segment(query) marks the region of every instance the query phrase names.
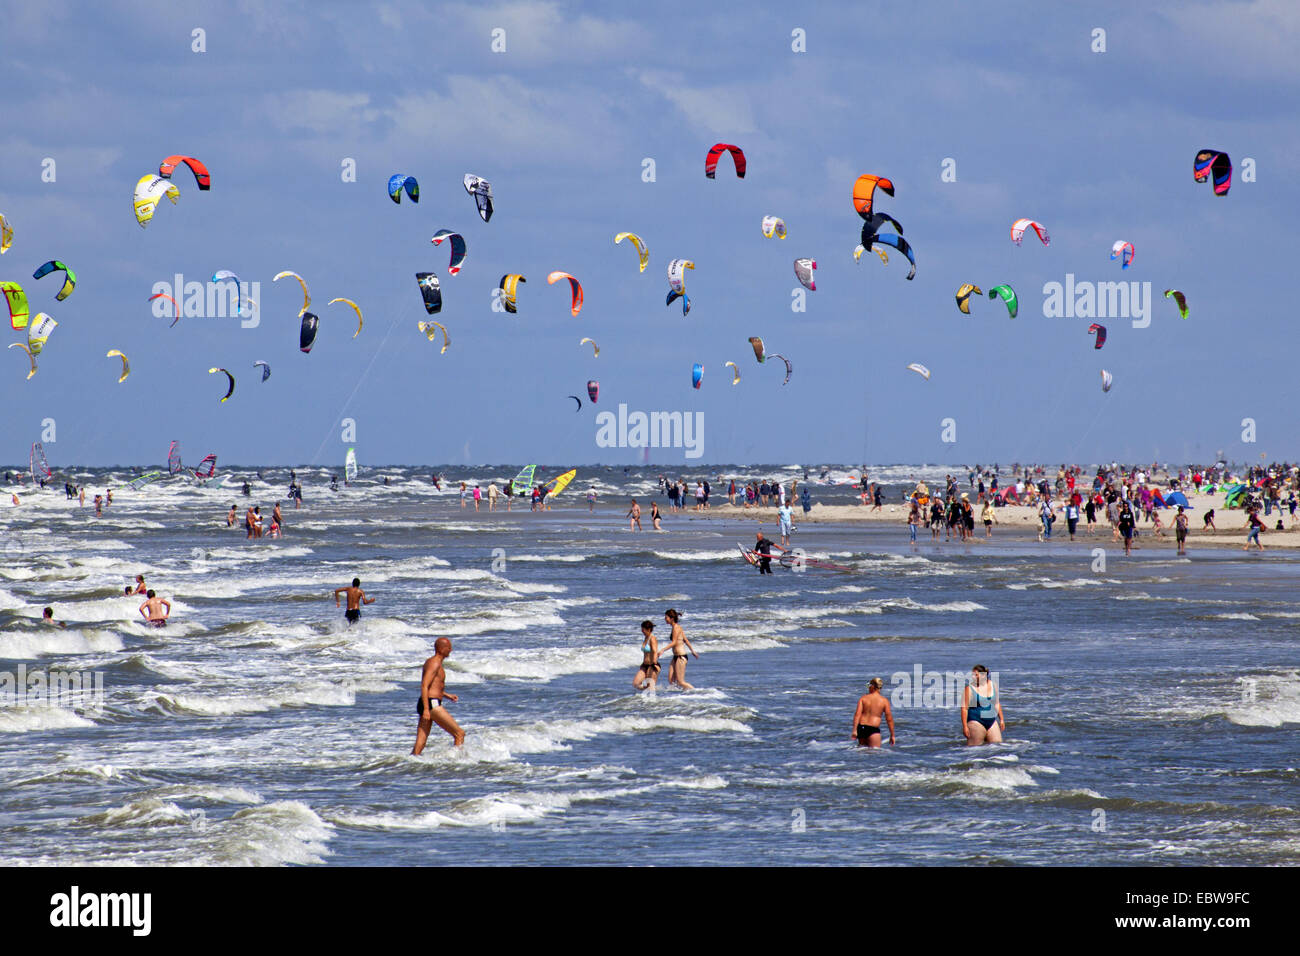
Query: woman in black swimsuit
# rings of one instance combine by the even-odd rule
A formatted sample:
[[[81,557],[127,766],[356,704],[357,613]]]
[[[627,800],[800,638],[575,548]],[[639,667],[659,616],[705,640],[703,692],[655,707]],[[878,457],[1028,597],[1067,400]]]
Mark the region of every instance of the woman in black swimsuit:
[[[693,685],[686,682],[685,677],[688,651],[698,659],[698,655],[679,624],[680,614],[674,609],[670,609],[665,612],[665,621],[671,626],[670,647],[672,654],[672,660],[670,666],[669,685],[675,684],[685,691],[694,689]]]

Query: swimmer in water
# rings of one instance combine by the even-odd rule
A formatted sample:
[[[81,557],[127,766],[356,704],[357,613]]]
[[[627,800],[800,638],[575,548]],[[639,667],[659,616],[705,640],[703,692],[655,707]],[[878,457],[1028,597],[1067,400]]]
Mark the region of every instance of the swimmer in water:
[[[649,620],[644,620],[641,625],[643,640],[641,646],[641,650],[644,656],[634,678],[634,686],[638,691],[657,687],[657,678],[661,667],[658,662],[659,650],[657,642],[653,634],[654,624]]]
[[[443,663],[452,651],[452,643],[447,637],[441,637],[435,641],[435,654],[424,663],[417,709],[419,720],[416,740],[411,754],[418,756],[424,749],[434,722],[452,736],[456,747],[463,746],[465,734],[445,707],[445,701],[458,702],[458,696],[445,691],[445,672]]]
[[[59,622],[55,621],[52,607],[46,607],[43,611],[43,623],[47,624],[51,626],[55,626],[66,629],[67,625],[65,622]]]
[[[964,689],[962,707],[962,729],[969,746],[1002,742],[1005,724],[998,688],[990,679],[988,669],[983,665],[975,665],[972,671],[972,679]]]
[[[683,690],[693,690],[694,686],[686,682],[685,677],[688,650],[698,661],[698,655],[680,625],[680,614],[674,609],[669,609],[665,614],[665,621],[671,625],[670,643],[666,650],[671,650],[672,656],[670,667],[669,686],[675,684]]]
[[[146,601],[140,605],[139,611],[145,617],[146,623],[150,626],[160,628],[165,627],[171,610],[170,602],[157,596],[154,590],[150,589],[146,593]]]
[[[867,693],[859,698],[853,721],[853,735],[861,746],[877,748],[882,747],[882,720],[887,723],[890,733],[890,744],[895,745],[894,723],[891,706],[888,699],[880,693],[883,683],[881,678],[877,677],[870,680]]]
[[[132,593],[137,594],[146,595],[148,591],[143,575],[136,575],[135,579],[136,585]]]
[[[344,592],[347,597],[347,608],[345,612],[345,618],[350,625],[359,621],[361,604],[374,604],[376,599],[367,597],[360,586],[360,578],[354,578],[351,586],[335,589],[334,594],[336,602],[336,608],[340,606],[339,601],[339,595]]]

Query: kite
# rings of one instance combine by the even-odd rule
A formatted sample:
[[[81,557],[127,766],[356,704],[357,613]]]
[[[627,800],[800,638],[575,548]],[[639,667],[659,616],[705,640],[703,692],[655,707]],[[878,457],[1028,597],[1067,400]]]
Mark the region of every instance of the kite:
[[[148,301],[152,301],[156,299],[166,299],[172,303],[175,311],[175,316],[174,320],[169,327],[174,327],[181,316],[179,306],[175,299],[171,295],[164,293],[157,293],[150,296]]]
[[[686,269],[695,270],[695,264],[691,261],[678,258],[671,261],[667,268],[667,275],[671,288],[679,294],[685,292],[685,276],[684,272]]]
[[[260,367],[259,366],[263,368],[261,381],[264,382],[271,376],[271,368],[267,362],[258,360],[252,364],[254,368]]]
[[[362,329],[363,323],[362,312],[358,305],[350,299],[340,297],[331,300],[326,304],[345,303],[352,307],[356,313],[358,320],[358,325],[353,337],[355,339],[359,334]]]
[[[1197,152],[1194,162],[1194,178],[1197,183],[1204,183],[1212,174],[1214,195],[1221,197],[1226,196],[1231,186],[1232,163],[1228,154],[1216,150],[1204,149]]]
[[[14,235],[14,231],[3,214],[0,214],[0,255],[8,251],[11,246]]]
[[[37,364],[30,348],[25,343],[17,342],[9,345],[8,349],[16,348],[20,348],[28,354],[31,367],[27,377],[28,380],[37,373]]]
[[[430,240],[435,245],[439,245],[445,239],[450,241],[450,253],[449,274],[454,276],[459,273],[467,254],[467,246],[463,237],[459,234],[446,229],[440,229]]]
[[[420,331],[425,334],[429,341],[432,342],[436,340],[437,329],[441,329],[443,336],[443,345],[440,354],[445,353],[450,345],[450,340],[446,328],[441,323],[419,321],[417,325]]]
[[[403,174],[395,174],[388,180],[388,193],[394,204],[400,204],[401,194],[404,188],[412,203],[419,203],[419,185],[415,177]]]
[[[307,285],[304,279],[296,273],[288,270],[279,273],[274,277],[273,282],[278,281],[282,278],[291,277],[297,280],[302,288],[304,301],[298,315],[301,316],[306,312],[311,303],[311,299]]]
[[[1105,327],[1096,323],[1092,323],[1088,329],[1088,334],[1096,334],[1094,349],[1101,349],[1106,341],[1107,331]]]
[[[32,320],[28,330],[28,343],[32,357],[40,354],[46,341],[58,323],[50,316],[44,313],[38,313]]]
[[[159,166],[159,176],[165,179],[170,179],[175,168],[182,163],[189,167],[195,178],[200,191],[210,191],[210,175],[206,166],[196,158],[179,155],[168,156]]]
[[[300,351],[308,354],[311,350],[317,336],[319,318],[313,313],[307,312],[302,315],[302,322],[300,328]]]
[[[764,343],[760,337],[750,337],[749,340],[754,352],[756,360],[760,363],[765,362],[766,358]]]
[[[1112,260],[1121,259],[1121,269],[1127,269],[1134,259],[1135,251],[1132,243],[1122,240],[1118,240],[1113,244],[1110,259]]]
[[[499,287],[502,291],[501,299],[507,312],[513,314],[517,313],[517,287],[520,282],[526,282],[526,278],[520,274],[508,274],[503,276],[499,283]]]
[[[737,365],[734,362],[728,361],[724,363],[724,367],[729,366],[733,368],[733,377],[732,386],[736,385],[741,381],[741,376]]]
[[[1001,297],[1005,304],[1008,310],[1010,318],[1014,319],[1018,313],[1018,298],[1013,288],[1008,285],[998,285],[990,289],[988,293],[989,298]]]
[[[214,476],[217,457],[215,454],[207,454],[201,461],[193,473],[196,478],[208,479]],[[205,474],[202,470],[205,465],[208,467]]]
[[[683,302],[683,315],[688,315],[691,307],[691,301],[687,295],[683,292],[678,292],[670,290],[666,298],[666,305],[670,305],[678,298],[682,298]]]
[[[928,380],[931,374],[929,369],[925,366],[918,363],[912,363],[907,366],[908,369],[918,373],[924,378]]]
[[[1023,237],[1026,229],[1031,227],[1038,236],[1044,246],[1050,245],[1050,237],[1045,227],[1041,223],[1025,218],[1015,220],[1010,231],[1011,240],[1018,245],[1022,244]]]
[[[433,272],[415,274],[423,299],[427,314],[435,314],[441,311],[442,303],[442,297],[438,276]],[[514,310],[507,305],[508,311]]]
[[[1109,392],[1113,383],[1113,375],[1104,369],[1100,371],[1102,382],[1102,388],[1103,392]]]
[[[763,217],[761,227],[763,236],[769,238],[775,237],[781,239],[785,239],[787,235],[786,225],[783,220],[775,216],[768,215]]]
[[[571,301],[571,315],[576,316],[580,313],[583,303],[583,291],[580,282],[570,274],[558,271],[549,273],[547,280],[548,284],[553,284],[563,279],[570,281],[572,296]]]
[[[182,463],[179,442],[174,440],[170,444],[168,456],[168,462],[169,474],[176,475],[182,470]]]
[[[1181,317],[1185,320],[1188,316],[1189,312],[1185,296],[1181,291],[1174,289],[1168,289],[1163,292],[1165,298],[1172,297],[1176,303]]]
[[[782,384],[783,386],[789,383],[792,372],[792,364],[789,359],[778,353],[777,353],[772,357],[781,359],[785,365],[786,371],[785,379]]]
[[[863,174],[857,179],[853,188],[853,204],[855,209],[862,218],[870,223],[873,210],[874,194],[877,188],[893,198],[895,194],[895,188],[891,180],[879,176]]]
[[[213,274],[210,281],[214,283],[227,280],[234,281],[237,286],[241,282],[236,274],[229,270],[219,270]]]
[[[718,143],[711,148],[706,157],[705,171],[707,178],[714,179],[718,162],[724,151],[729,151],[733,160],[737,177],[741,179],[745,177],[747,166],[746,158],[742,149],[734,145]]]
[[[600,348],[591,338],[585,337],[580,340],[580,345],[591,343],[594,353],[593,357],[598,357],[600,353]]]
[[[880,244],[892,247],[906,256],[911,265],[911,269],[906,278],[912,281],[916,272],[916,260],[910,244],[901,236],[892,234],[876,235],[863,236],[863,245]]]
[[[807,258],[794,259],[794,271],[796,276],[802,285],[806,288],[813,291],[816,289],[814,273],[817,267],[815,259]]]
[[[235,388],[235,378],[229,371],[223,368],[215,367],[209,368],[209,374],[214,374],[220,372],[226,374],[229,381],[229,385],[227,393],[219,400],[223,403],[232,395]]]
[[[616,245],[626,239],[630,240],[633,244],[637,251],[639,259],[639,271],[644,272],[649,260],[649,254],[648,249],[643,240],[638,236],[629,232],[621,232],[616,235],[615,240]]]
[[[570,395],[567,397],[574,399],[577,404],[577,408],[575,409],[575,413],[581,410],[582,403],[579,397],[574,395]]]
[[[587,384],[587,391],[589,399],[592,403],[596,403],[598,398],[599,390],[599,382],[596,380],[589,380]]]
[[[877,233],[881,227],[886,224],[892,225],[895,231],[901,235],[904,231],[900,222],[887,214],[879,212],[873,212],[867,223],[865,228],[869,228],[871,233]]]
[[[152,175],[145,175],[138,180],[134,193],[134,210],[137,221],[143,229],[154,215],[158,203],[165,195],[173,204],[177,203],[180,194],[178,189],[166,179]]]
[[[56,295],[56,301],[63,301],[71,294],[76,284],[76,274],[64,263],[58,260],[50,260],[38,268],[33,274],[33,278],[38,280],[55,271],[62,271],[64,275],[64,281],[60,290]]]
[[[118,380],[119,384],[125,381],[130,373],[129,361],[126,355],[117,349],[113,349],[106,352],[106,357],[120,357],[122,364],[122,372]]]
[[[983,295],[983,291],[977,286],[969,283],[965,283],[959,287],[955,296],[957,305],[960,311],[966,314],[970,314],[969,305],[970,294]]]
[[[862,254],[867,250],[867,246],[863,244],[859,244],[854,248],[854,253],[855,262],[860,262]],[[875,253],[881,260],[884,264],[888,265],[888,256],[884,249],[872,247],[871,251]]]
[[[17,330],[26,328],[29,318],[29,306],[26,294],[22,287],[17,282],[5,281],[0,283],[0,291],[4,292],[9,310],[12,329]]]
[[[493,213],[493,200],[490,182],[472,174],[465,174],[463,181],[466,192],[474,197],[480,217],[485,223],[489,221]]]
[[[696,363],[693,365],[692,376],[692,384],[694,389],[698,390],[701,386],[704,371],[702,363]]]

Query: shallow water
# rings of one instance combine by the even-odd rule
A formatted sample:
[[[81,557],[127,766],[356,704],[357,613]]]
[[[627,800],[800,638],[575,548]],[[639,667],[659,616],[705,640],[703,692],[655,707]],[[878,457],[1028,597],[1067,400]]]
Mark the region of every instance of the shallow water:
[[[753,522],[667,514],[664,533],[630,534],[621,518],[628,495],[648,496],[658,471],[586,470],[549,514],[475,512],[428,485],[428,469],[378,468],[334,495],[324,471],[303,472],[307,507],[287,510],[287,536],[253,542],[223,525],[227,506],[248,504],[234,487],[169,482],[120,493],[102,519],[48,489],[1,513],[0,667],[102,672],[106,706],[100,715],[41,706],[0,707],[0,863],[339,864],[432,863],[866,863],[1275,864],[1300,862],[1300,812],[1294,808],[1300,680],[1295,650],[1300,560],[1278,552],[1194,551],[1189,561],[1149,546],[1126,561],[1108,541],[907,544],[905,528],[807,525],[795,543],[855,572],[783,571],[763,579],[740,561],[734,543],[753,539]],[[666,691],[634,693],[641,621],[674,606],[701,656],[687,667],[695,692]],[[422,758],[410,757],[420,665],[439,635],[454,639],[447,688],[462,698],[451,708],[470,736],[460,754],[438,730]],[[997,672],[1008,722],[1007,744],[965,749],[953,696],[975,662]],[[856,698],[873,675],[895,696],[898,747],[860,751],[848,737]],[[174,604],[171,626],[147,632],[121,588],[138,572]],[[329,594],[356,575],[377,600],[349,630]],[[288,480],[270,469],[250,500],[268,509]],[[947,697],[901,686],[916,671],[948,678]],[[454,473],[455,480],[504,483],[517,466]],[[816,500],[847,504],[849,486],[813,484]],[[940,479],[944,471],[901,465],[888,480]],[[70,628],[55,632],[37,621],[47,603]],[[602,501],[593,516],[581,499],[593,474]],[[130,474],[90,471],[83,480],[116,486]],[[785,465],[762,473],[788,478],[801,472]],[[1094,570],[1096,546],[1107,548],[1106,568]]]

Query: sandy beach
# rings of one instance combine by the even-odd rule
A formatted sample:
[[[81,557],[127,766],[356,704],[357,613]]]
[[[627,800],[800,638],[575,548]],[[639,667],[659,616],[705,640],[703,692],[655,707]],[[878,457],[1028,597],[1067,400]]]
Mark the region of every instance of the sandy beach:
[[[1245,542],[1246,513],[1243,509],[1229,510],[1222,507],[1223,495],[1187,495],[1191,505],[1188,547],[1242,548]],[[906,537],[907,506],[897,502],[884,504],[879,511],[863,505],[821,505],[815,502],[806,515],[796,501],[793,509],[794,525],[872,523],[894,524],[898,526],[901,540]],[[711,505],[707,511],[665,512],[665,520],[683,517],[710,519],[748,519],[774,530],[779,522],[776,507],[749,507],[728,504],[724,497],[719,505]],[[1018,538],[1037,537],[1040,525],[1036,506],[1009,505],[996,510],[993,538],[1008,535]],[[1265,520],[1266,530],[1260,536],[1265,549],[1275,547],[1300,548],[1300,514],[1294,522],[1288,516],[1276,510]],[[1167,545],[1173,551],[1176,547],[1172,527],[1177,508],[1160,509],[1163,535],[1156,535],[1152,524],[1144,520],[1139,521],[1137,547],[1149,548]],[[1085,520],[1081,517],[1075,540],[1095,540],[1103,545],[1112,541],[1112,532],[1102,513],[1090,537]],[[1058,519],[1053,528],[1052,542],[1069,541],[1066,523],[1058,501]],[[976,505],[975,543],[985,541],[979,505]],[[1202,530],[1203,514],[1213,507],[1216,530]],[[917,540],[929,540],[929,529],[920,527]],[[1280,516],[1286,530],[1278,532],[1274,527]]]

